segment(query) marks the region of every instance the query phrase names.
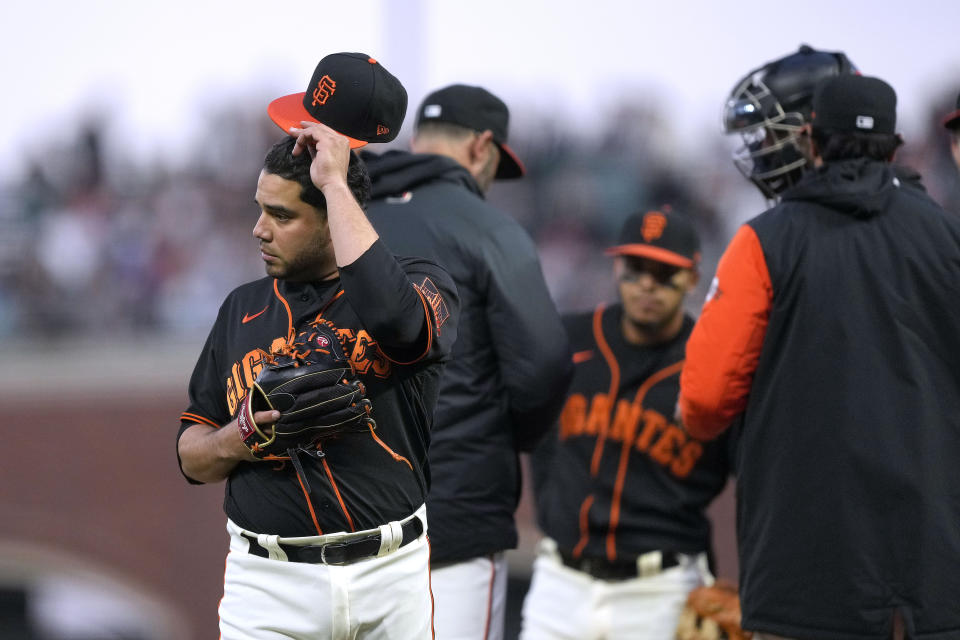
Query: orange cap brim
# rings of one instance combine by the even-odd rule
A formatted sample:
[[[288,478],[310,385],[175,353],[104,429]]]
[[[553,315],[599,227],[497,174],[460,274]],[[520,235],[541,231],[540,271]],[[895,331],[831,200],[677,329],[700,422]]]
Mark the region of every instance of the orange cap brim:
[[[296,93],[278,98],[269,103],[267,110],[269,116],[274,123],[286,133],[289,134],[291,128],[302,128],[301,121],[320,122],[303,107],[303,99],[306,92]],[[343,135],[349,140],[351,150],[368,145],[366,141],[359,140]]]
[[[505,143],[495,143],[498,147],[503,155],[495,175],[495,179],[512,179],[521,177],[526,174],[526,168],[512,149]]]
[[[665,249],[644,244],[636,243],[638,244],[628,244],[611,247],[605,250],[605,254],[609,256],[628,256],[641,257],[685,268],[692,268],[696,265],[694,261],[682,255]]]

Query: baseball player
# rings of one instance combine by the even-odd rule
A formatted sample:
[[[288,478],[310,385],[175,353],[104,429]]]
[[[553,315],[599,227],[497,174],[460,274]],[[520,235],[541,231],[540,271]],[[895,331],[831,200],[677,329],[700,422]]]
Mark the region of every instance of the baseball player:
[[[960,476],[956,466],[960,446],[960,220],[946,213],[920,189],[902,180],[890,162],[902,141],[896,133],[896,93],[878,78],[842,74],[821,81],[814,94],[808,136],[814,169],[780,195],[780,203],[741,226],[721,258],[707,301],[688,342],[679,404],[687,431],[704,439],[721,433],[735,422],[740,433],[737,483],[740,584],[744,628],[756,632],[754,638],[854,639],[881,638],[960,638],[960,574],[953,569],[960,565]]]
[[[960,169],[960,94],[958,94],[956,105],[956,109],[943,118],[943,125],[950,133],[950,144],[951,154],[958,169]]]
[[[664,209],[633,214],[625,221],[619,243],[606,252],[613,257],[620,302],[563,318],[571,343],[575,372],[556,430],[532,455],[538,522],[543,534],[523,612],[521,639],[671,639],[690,590],[713,580],[707,563],[711,528],[704,510],[727,482],[729,464],[725,442],[703,443],[689,435],[673,421],[686,340],[694,320],[682,310],[685,297],[698,283],[699,238],[686,216]]]
[[[436,607],[435,623],[438,639],[495,640],[503,637],[508,569],[504,552],[518,544],[514,515],[521,485],[518,451],[529,450],[554,422],[572,370],[566,335],[545,283],[533,241],[515,220],[484,200],[484,192],[494,179],[519,178],[525,169],[507,145],[508,108],[501,100],[481,87],[453,85],[429,94],[419,108],[412,147],[416,152],[390,151],[381,155],[362,154],[371,174],[373,195],[367,214],[385,243],[398,254],[424,256],[444,266],[454,278],[461,298],[462,319],[452,358],[441,378],[435,424],[429,453],[432,482],[427,502],[430,522],[432,584]]]
[[[424,504],[429,476],[426,456],[441,367],[455,339],[459,305],[453,282],[443,269],[424,259],[395,258],[380,241],[361,209],[369,194],[367,171],[350,148],[391,138],[400,129],[407,95],[400,83],[369,55],[342,53],[321,59],[307,92],[278,99],[269,105],[272,120],[293,135],[274,145],[267,154],[254,197],[260,212],[253,229],[268,277],[238,287],[226,297],[194,370],[189,387],[190,404],[182,416],[177,449],[182,471],[191,483],[226,481],[224,506],[230,540],[219,619],[223,638],[430,638],[433,630]],[[372,406],[370,429],[319,442],[317,447],[263,461],[243,442],[238,414],[270,352],[288,345],[301,326],[320,317],[335,326]],[[285,414],[275,410],[254,412],[252,419],[265,431]]]

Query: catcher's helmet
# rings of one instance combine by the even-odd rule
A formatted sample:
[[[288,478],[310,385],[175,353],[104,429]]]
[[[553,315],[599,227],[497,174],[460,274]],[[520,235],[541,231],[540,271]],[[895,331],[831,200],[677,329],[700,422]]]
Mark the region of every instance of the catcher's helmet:
[[[859,72],[844,53],[819,51],[802,44],[797,52],[767,63],[749,73],[735,85],[724,107],[723,124],[726,134],[740,133],[745,144],[734,153],[734,161],[739,170],[759,188],[767,198],[774,199],[785,189],[795,183],[807,168],[809,160],[796,142],[803,125],[810,119],[814,88],[820,80],[831,76]]]

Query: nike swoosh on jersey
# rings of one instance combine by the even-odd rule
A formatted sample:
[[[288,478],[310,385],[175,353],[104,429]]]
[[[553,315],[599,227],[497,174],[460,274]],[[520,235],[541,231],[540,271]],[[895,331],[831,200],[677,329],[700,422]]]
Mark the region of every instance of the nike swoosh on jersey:
[[[245,324],[263,314],[269,307],[270,306],[264,307],[264,309],[257,313],[252,315],[246,313],[242,320],[242,323]]]

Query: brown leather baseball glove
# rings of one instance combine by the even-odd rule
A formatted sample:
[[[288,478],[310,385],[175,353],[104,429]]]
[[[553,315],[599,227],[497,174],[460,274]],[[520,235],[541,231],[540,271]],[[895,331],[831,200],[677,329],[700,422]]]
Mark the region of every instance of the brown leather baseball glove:
[[[750,640],[752,634],[741,628],[741,609],[737,589],[733,584],[721,580],[710,586],[698,587],[689,594],[686,605],[680,616],[675,636],[676,640]]]

